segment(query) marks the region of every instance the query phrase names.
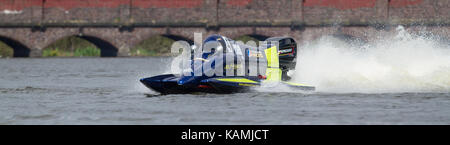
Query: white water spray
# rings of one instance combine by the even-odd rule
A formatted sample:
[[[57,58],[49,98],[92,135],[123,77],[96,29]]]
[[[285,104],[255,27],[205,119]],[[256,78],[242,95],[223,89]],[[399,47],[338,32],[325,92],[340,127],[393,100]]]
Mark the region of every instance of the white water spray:
[[[397,34],[393,36],[385,36],[381,39],[363,46],[356,46],[334,37],[326,36],[300,47],[296,69],[294,76],[294,82],[300,82],[316,86],[316,90],[320,92],[329,92],[348,93],[352,92],[367,93],[411,92],[450,92],[450,49],[449,45],[443,45],[431,37],[415,35],[410,34],[401,26],[397,28]]]

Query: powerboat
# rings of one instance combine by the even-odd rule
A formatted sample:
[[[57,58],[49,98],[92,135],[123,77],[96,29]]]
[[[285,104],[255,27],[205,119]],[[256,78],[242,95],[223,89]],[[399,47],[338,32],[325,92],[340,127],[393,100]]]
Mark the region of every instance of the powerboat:
[[[245,44],[239,41],[235,41],[224,36],[218,35],[211,35],[204,40],[202,44],[194,49],[185,49],[190,51],[186,57],[183,57],[183,71],[178,74],[164,74],[140,79],[140,82],[150,89],[163,94],[182,94],[198,92],[215,93],[231,93],[248,92],[254,90],[253,88],[267,86],[286,86],[295,90],[310,91],[316,90],[314,86],[291,82],[287,72],[295,69],[297,53],[297,43],[292,37],[273,37],[260,42],[259,46],[249,44]],[[263,85],[265,84],[274,84],[272,85]]]

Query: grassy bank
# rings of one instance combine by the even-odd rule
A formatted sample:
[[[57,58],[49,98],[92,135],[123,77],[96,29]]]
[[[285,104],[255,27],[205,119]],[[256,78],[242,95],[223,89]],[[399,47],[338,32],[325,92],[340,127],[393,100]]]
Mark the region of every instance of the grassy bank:
[[[100,49],[98,48],[93,44],[86,40],[76,37],[68,37],[57,41],[54,43],[43,49],[42,54],[43,57],[99,57],[101,53],[100,54]]]
[[[86,40],[76,37],[67,37],[56,42],[49,46],[43,50],[43,57],[82,57],[87,56],[91,57],[100,56],[101,53],[99,48],[98,48],[93,44]],[[161,36],[155,36],[143,41],[133,48],[130,49],[130,56],[165,56],[170,54],[170,48],[174,40]]]
[[[13,49],[4,43],[0,41],[0,58],[14,57],[13,56]]]
[[[170,54],[171,47],[173,42],[175,42],[175,41],[166,37],[160,36],[154,36],[150,38],[143,41],[137,45],[133,48],[130,49],[130,56],[166,56]]]

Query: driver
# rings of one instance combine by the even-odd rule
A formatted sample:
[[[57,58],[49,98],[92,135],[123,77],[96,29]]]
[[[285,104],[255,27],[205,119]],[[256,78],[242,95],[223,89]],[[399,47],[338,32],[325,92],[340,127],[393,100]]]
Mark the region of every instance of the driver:
[[[223,46],[221,42],[222,38],[221,37],[217,35],[214,35],[209,37],[204,41],[202,50],[197,50],[197,52],[202,52],[202,54],[201,58],[198,57],[194,59],[197,60],[208,61],[212,56],[216,56],[218,54],[223,51]]]

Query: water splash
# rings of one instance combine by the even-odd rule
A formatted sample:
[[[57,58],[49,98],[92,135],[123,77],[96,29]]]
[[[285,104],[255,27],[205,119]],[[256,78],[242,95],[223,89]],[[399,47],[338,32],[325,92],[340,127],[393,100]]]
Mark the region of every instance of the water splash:
[[[350,92],[373,93],[396,92],[450,92],[450,49],[449,45],[439,43],[435,36],[423,35],[414,35],[409,33],[400,25],[396,30],[396,34],[392,36],[384,36],[377,41],[360,46],[342,40],[334,37],[326,36],[302,46],[298,58],[296,69],[293,77],[295,82],[300,82],[310,84],[316,86],[316,90],[322,92],[339,92],[346,93]]]

